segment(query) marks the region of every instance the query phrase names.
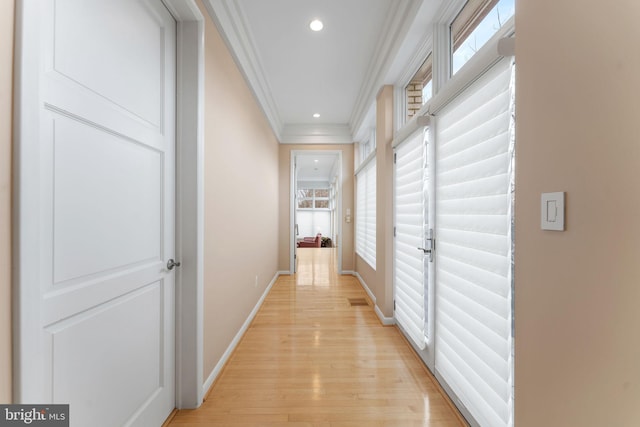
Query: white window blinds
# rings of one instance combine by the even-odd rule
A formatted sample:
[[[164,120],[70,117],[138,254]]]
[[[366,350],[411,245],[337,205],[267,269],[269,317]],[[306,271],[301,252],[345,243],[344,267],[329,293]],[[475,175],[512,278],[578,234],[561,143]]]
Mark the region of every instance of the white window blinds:
[[[372,268],[376,269],[376,161],[374,156],[357,174],[356,179],[356,251],[360,257],[368,263]]]
[[[397,146],[395,154],[395,179],[394,188],[395,210],[394,283],[395,317],[397,322],[420,349],[424,349],[428,340],[426,319],[427,295],[425,284],[426,276],[425,255],[417,248],[424,247],[426,204],[424,189],[426,176],[424,132],[422,131]]]
[[[481,426],[513,426],[512,332],[511,305],[512,273],[512,187],[511,100],[510,84],[512,72],[510,60],[504,58],[438,114],[436,129],[436,234],[437,240],[436,263],[436,319],[435,363],[437,375],[447,384]]]

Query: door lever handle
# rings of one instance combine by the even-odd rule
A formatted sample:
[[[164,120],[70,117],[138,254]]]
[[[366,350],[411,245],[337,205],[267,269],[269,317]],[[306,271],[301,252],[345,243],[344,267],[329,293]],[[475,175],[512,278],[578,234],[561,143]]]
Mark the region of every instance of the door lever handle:
[[[167,269],[170,271],[174,269],[174,267],[180,267],[181,263],[182,262],[177,262],[173,260],[175,259],[169,259],[167,263]]]
[[[431,249],[421,248],[423,247],[419,247],[416,249],[423,251],[424,254],[430,254],[432,252]]]

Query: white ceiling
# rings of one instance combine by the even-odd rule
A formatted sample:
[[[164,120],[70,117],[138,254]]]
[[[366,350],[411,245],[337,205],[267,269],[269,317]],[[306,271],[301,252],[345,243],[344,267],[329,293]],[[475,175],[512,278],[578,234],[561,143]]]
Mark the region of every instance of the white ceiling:
[[[296,154],[296,163],[297,181],[331,182],[333,176],[337,171],[338,154],[330,154],[313,153],[309,154]]]
[[[430,39],[430,24],[442,0],[208,0],[208,8],[264,111],[278,139],[283,143],[352,143],[363,129],[372,126],[372,108],[376,95],[382,84],[392,82],[401,76],[405,64],[420,66],[421,60],[413,59]],[[324,28],[320,33],[309,30],[309,23],[316,18],[323,20]],[[322,115],[317,120],[311,116],[315,113]]]

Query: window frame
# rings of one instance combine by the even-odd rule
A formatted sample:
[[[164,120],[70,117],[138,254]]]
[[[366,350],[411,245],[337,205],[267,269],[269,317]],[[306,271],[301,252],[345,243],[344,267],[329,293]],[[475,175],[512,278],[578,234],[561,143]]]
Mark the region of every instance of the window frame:
[[[490,43],[490,42],[496,34],[500,33],[503,27],[509,26],[510,20],[513,20],[513,16],[509,16],[500,27],[495,29],[494,33],[480,46],[476,46],[474,54],[458,67],[457,71],[454,67],[454,56],[458,49],[462,48],[469,38],[483,22],[484,20],[502,0],[468,0],[448,25],[449,55],[448,61],[449,65],[449,79],[454,76],[481,51],[484,46]]]
[[[377,247],[376,243],[377,223],[376,213],[377,205],[377,173],[376,154],[374,150],[361,165],[357,169],[354,174],[356,179],[355,234],[355,252],[363,260],[375,271],[376,269],[376,255]],[[373,201],[367,198],[373,193]],[[373,209],[368,209],[368,207],[373,204]],[[373,191],[370,190],[373,185]],[[366,249],[373,247],[373,249]]]
[[[311,197],[305,195],[305,196],[297,200],[296,205],[296,210],[309,211],[327,211],[331,210],[331,187],[302,187],[297,190],[301,192],[311,191]],[[320,208],[316,206],[316,201],[326,201],[328,205],[326,208]],[[316,191],[321,190],[327,191],[327,196],[316,196]],[[311,207],[300,207],[300,202],[311,201]]]

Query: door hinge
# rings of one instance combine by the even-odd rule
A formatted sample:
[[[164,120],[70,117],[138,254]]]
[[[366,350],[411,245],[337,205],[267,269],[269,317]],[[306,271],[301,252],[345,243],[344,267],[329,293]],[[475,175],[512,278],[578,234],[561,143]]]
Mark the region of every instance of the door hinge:
[[[397,161],[397,153],[394,153],[393,161],[395,165]]]
[[[393,300],[394,312],[396,309],[396,303],[395,299]]]
[[[396,237],[396,233],[397,229],[394,225],[393,232],[393,236]]]

